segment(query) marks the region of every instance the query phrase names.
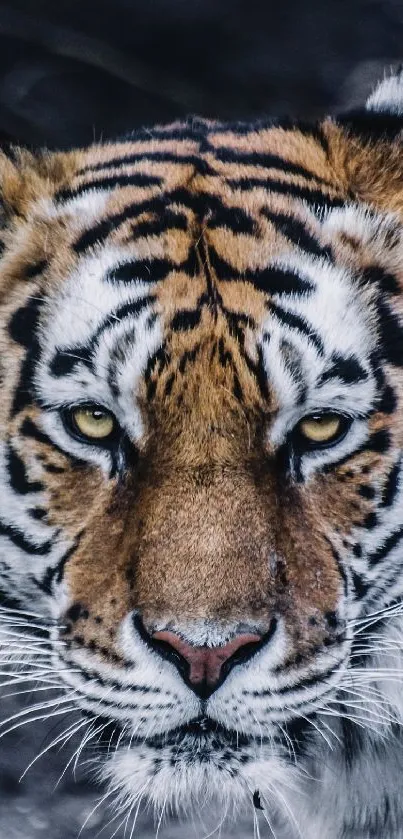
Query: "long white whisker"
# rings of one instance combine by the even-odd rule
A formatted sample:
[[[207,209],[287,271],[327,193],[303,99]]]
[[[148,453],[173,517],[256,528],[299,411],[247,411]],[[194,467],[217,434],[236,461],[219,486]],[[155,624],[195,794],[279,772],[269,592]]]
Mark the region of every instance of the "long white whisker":
[[[35,618],[41,620],[49,621],[51,623],[56,623],[55,620],[41,613],[33,612],[23,609],[19,609],[11,608],[4,606],[0,606],[0,613],[8,615],[27,616]]]
[[[87,816],[81,827],[77,837],[79,839],[83,832],[88,822],[95,813],[105,802],[109,798],[118,792],[120,788],[118,784],[117,786],[111,788],[97,801],[95,805]]]
[[[53,699],[39,703],[35,704],[28,708],[22,710],[14,714],[6,719],[1,721],[0,728],[15,720],[34,712],[39,711],[45,711],[54,707],[63,704],[67,703],[71,701],[74,695],[73,693],[69,693],[71,694],[61,699]]]
[[[83,726],[88,724],[88,720],[84,720],[77,724],[77,722],[73,723],[60,735],[56,738],[52,740],[50,744],[46,748],[42,749],[28,765],[19,779],[21,782],[33,765],[41,759],[44,755],[61,742],[64,744],[69,739]]]
[[[62,690],[62,685],[57,683],[53,683],[49,681],[44,687],[38,687],[17,691],[9,692],[5,694],[0,693],[0,699],[10,698],[27,694],[33,695],[32,694],[41,692],[45,691],[56,690]],[[1,683],[0,686],[1,689]]]
[[[15,725],[11,727],[4,732],[0,733],[0,739],[1,739],[9,734],[13,731],[28,724],[32,722],[36,722],[42,720],[47,720],[55,716],[72,712],[77,712],[76,706],[72,706],[69,708],[63,708],[53,712],[36,716],[26,719],[21,720]]]

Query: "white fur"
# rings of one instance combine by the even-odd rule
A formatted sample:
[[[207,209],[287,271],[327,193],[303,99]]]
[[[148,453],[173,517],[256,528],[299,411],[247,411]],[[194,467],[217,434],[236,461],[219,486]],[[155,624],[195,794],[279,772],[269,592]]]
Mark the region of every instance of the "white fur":
[[[348,668],[353,635],[360,632],[362,612],[378,609],[392,595],[403,596],[402,549],[398,544],[384,561],[383,573],[396,572],[386,594],[376,590],[380,569],[367,567],[364,556],[381,546],[403,519],[403,482],[392,507],[383,509],[376,529],[351,534],[363,544],[364,557],[355,557],[330,533],[348,573],[360,572],[373,586],[368,599],[359,604],[340,590],[339,611],[349,619],[347,638],[335,649],[324,650],[312,663],[280,671],[290,646],[286,630],[281,620],[273,640],[247,663],[236,666],[204,706],[181,679],[174,665],[155,654],[140,638],[129,615],[120,624],[119,647],[127,667],[107,663],[85,650],[54,649],[53,669],[78,706],[103,717],[107,715],[124,726],[120,744],[99,770],[115,792],[117,804],[134,810],[144,794],[160,813],[166,806],[182,810],[218,804],[221,812],[250,809],[253,820],[252,795],[258,790],[268,819],[272,819],[279,839],[368,839],[366,824],[381,802],[384,791],[400,796],[401,751],[392,738],[390,719],[403,723],[402,665],[403,621],[399,616],[387,621],[381,638],[360,674]],[[310,323],[324,343],[322,356],[308,336],[270,315],[257,339],[262,342],[266,374],[278,400],[279,412],[270,432],[270,443],[277,449],[304,414],[323,408],[345,411],[352,419],[350,431],[337,447],[304,457],[301,477],[308,483],[313,474],[363,444],[369,433],[365,415],[373,406],[375,383],[369,360],[378,338],[371,289],[358,287],[348,264],[332,265],[323,258],[285,252],[275,263],[308,279],[315,288],[311,295],[275,296],[277,305]],[[35,383],[45,409],[41,427],[63,449],[109,472],[109,454],[72,440],[61,423],[58,407],[92,400],[113,411],[118,420],[140,447],[146,432],[136,397],[148,359],[161,346],[164,328],[161,314],[150,324],[151,305],[136,317],[108,325],[96,350],[93,371],[81,363],[67,376],[56,378],[50,374],[49,363],[57,349],[85,347],[101,323],[120,306],[152,292],[152,283],[113,284],[104,282],[106,272],[135,257],[135,245],[119,248],[105,245],[84,258],[49,305],[41,337],[44,353]],[[52,528],[29,517],[28,508],[47,499],[15,496],[0,451],[0,517],[23,532],[36,544],[54,538],[50,556],[36,558],[30,576],[37,581],[58,562],[67,544]],[[352,205],[314,220],[324,240],[331,242],[342,230],[351,230],[382,259],[390,258],[395,269],[403,265],[403,248],[399,240],[390,254],[385,254],[385,234],[397,220]],[[169,745],[152,739],[198,717],[202,710],[218,725],[253,739],[238,752],[217,741],[213,749],[211,735]],[[368,741],[351,769],[347,766],[341,748],[341,720],[334,715],[353,684]],[[26,598],[27,609],[38,594],[32,583],[23,591],[24,565],[28,556],[2,536],[0,540],[0,578]],[[334,353],[357,357],[368,376],[353,386],[337,380],[317,386]],[[233,627],[195,620],[180,627],[184,637],[202,646],[225,643]],[[306,755],[295,760],[283,729],[298,716],[302,719],[316,710]],[[400,113],[401,79],[384,81],[366,107]],[[306,388],[305,402],[297,403],[297,386],[282,350],[285,341],[300,359]],[[105,375],[111,351],[125,336],[125,354],[116,369],[119,397],[114,396]],[[83,210],[96,216],[104,197],[93,193],[68,204],[79,228]],[[63,614],[69,599],[65,582],[40,603],[56,617]],[[402,839],[402,830],[397,826],[381,839]],[[381,760],[380,749],[385,738],[388,746]],[[270,343],[263,338],[270,331]]]
[[[399,116],[403,115],[403,71],[396,75],[392,75],[386,78],[377,86],[375,90],[367,100],[366,107],[369,111],[383,112]]]

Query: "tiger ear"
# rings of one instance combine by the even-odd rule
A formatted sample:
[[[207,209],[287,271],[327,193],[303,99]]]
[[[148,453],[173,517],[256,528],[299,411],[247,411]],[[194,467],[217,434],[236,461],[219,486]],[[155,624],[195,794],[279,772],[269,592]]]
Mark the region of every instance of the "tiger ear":
[[[385,77],[382,81],[378,83],[373,92],[366,101],[365,109],[372,114],[390,115],[388,117],[403,118],[403,65],[400,65],[390,77]]]
[[[378,209],[397,212],[403,216],[403,67],[401,67],[378,84],[363,107],[339,116],[333,124],[334,134],[330,128],[330,145],[334,166],[344,181],[352,198],[374,206]]]
[[[374,141],[384,139],[394,140],[403,129],[403,64],[393,74],[379,82],[363,107],[349,111],[338,117],[338,123],[345,126],[349,131],[365,139]]]

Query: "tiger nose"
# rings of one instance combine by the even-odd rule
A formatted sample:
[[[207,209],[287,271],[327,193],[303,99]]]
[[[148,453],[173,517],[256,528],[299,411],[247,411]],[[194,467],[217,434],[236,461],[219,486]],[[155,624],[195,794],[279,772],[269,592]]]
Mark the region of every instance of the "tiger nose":
[[[193,646],[171,631],[157,631],[152,634],[151,639],[154,649],[174,663],[184,679],[196,694],[206,700],[222,683],[233,667],[235,665],[245,661],[253,655],[262,642],[262,636],[251,633],[240,634],[223,646],[212,647],[202,646]]]

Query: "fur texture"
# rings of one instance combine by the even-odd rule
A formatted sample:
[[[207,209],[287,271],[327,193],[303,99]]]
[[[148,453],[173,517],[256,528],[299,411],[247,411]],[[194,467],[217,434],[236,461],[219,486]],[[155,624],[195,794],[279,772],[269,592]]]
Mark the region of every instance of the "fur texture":
[[[89,739],[107,748],[94,759],[124,819],[134,820],[142,796],[156,805],[158,813],[218,801],[223,812],[249,808],[256,832],[276,823],[279,836],[309,839],[401,839],[403,833],[402,767],[403,493],[401,478],[403,371],[403,166],[401,154],[403,76],[382,81],[364,110],[318,124],[222,124],[194,119],[66,154],[33,155],[14,148],[0,155],[3,254],[0,264],[1,430],[0,465],[0,584],[4,596],[2,637],[7,655],[40,620],[50,629],[48,672],[64,688],[67,705],[87,712]],[[236,665],[208,699],[196,695],[170,658],[162,656],[146,639],[161,629],[174,632],[190,645],[219,648],[243,631],[267,638],[252,657]],[[66,410],[92,403],[112,412],[119,430],[113,446],[103,446],[79,439],[66,424]],[[295,435],[302,418],[329,410],[345,417],[346,433],[334,445],[310,450],[298,448]],[[32,656],[34,674],[43,676],[43,662]]]

